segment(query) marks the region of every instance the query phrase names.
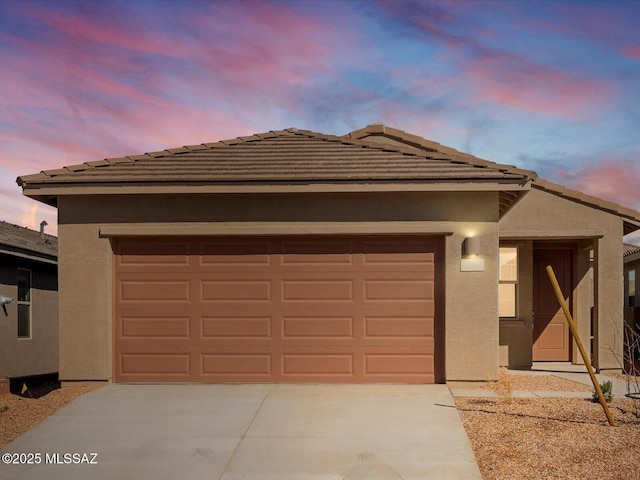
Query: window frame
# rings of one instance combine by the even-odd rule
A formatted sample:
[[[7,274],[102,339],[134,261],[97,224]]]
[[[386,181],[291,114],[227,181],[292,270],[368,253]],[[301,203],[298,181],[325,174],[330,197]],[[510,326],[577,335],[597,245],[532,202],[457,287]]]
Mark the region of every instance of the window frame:
[[[28,340],[32,339],[32,272],[30,269],[22,268],[17,268],[17,297],[16,301],[17,307],[17,338],[20,340]],[[21,290],[20,286],[21,272],[26,272],[28,280],[28,289],[23,299],[20,294]],[[26,308],[28,318],[26,324],[27,330],[27,335],[21,335],[21,317],[20,313],[24,308],[25,306]]]
[[[637,302],[636,295],[636,284],[637,278],[635,269],[631,268],[626,271],[625,286],[626,293],[625,298],[625,306],[629,308],[630,307],[635,307]]]
[[[519,317],[519,289],[520,267],[520,248],[516,245],[499,245],[498,286],[498,315],[500,320],[517,320]],[[505,249],[515,250],[516,269],[515,276],[515,280],[506,280],[501,278],[501,267],[500,258],[502,254],[502,250],[507,250]],[[514,285],[514,290],[513,294],[514,316],[502,316],[500,313],[500,285]]]

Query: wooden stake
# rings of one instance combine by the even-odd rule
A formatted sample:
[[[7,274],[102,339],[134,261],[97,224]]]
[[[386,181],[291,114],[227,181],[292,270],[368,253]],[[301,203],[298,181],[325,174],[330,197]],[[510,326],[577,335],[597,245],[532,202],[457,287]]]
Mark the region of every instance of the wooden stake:
[[[553,270],[552,266],[547,266],[546,270],[551,281],[558,300],[559,301],[569,325],[572,334],[577,344],[597,394],[600,402],[610,425],[612,426],[616,426],[615,422],[606,402],[600,386],[594,372],[581,340],[577,329],[563,295]]]

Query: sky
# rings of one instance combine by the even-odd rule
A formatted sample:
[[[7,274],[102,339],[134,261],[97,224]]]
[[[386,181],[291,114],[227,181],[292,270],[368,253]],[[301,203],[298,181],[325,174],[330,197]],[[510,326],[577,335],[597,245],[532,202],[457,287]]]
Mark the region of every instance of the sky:
[[[492,161],[534,170],[543,178],[640,211],[640,1],[467,1],[317,0],[295,1],[136,1],[56,1],[0,0],[0,219],[37,230],[44,219],[49,233],[56,233],[57,210],[23,196],[16,177],[85,162],[219,140],[292,127],[339,135],[379,122]],[[626,240],[640,243],[640,235]]]

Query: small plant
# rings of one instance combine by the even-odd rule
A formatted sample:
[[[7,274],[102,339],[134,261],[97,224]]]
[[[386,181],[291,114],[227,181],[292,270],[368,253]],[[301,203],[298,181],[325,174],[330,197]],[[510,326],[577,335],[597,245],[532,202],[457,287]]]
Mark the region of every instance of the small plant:
[[[491,387],[501,399],[511,401],[513,388],[512,381],[510,376],[505,368],[501,368],[499,371],[498,378],[490,383]]]
[[[606,402],[609,403],[612,401],[614,395],[613,392],[613,386],[612,382],[608,380],[601,384],[600,383],[600,387]],[[600,401],[598,395],[595,390],[592,395],[592,400],[595,404]]]
[[[4,407],[0,407],[0,413],[3,413],[9,410],[9,406],[2,406]]]

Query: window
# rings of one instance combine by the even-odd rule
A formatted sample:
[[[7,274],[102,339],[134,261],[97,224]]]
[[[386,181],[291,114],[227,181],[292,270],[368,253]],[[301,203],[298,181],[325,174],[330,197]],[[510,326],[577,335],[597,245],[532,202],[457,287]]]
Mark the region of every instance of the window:
[[[513,318],[517,317],[517,293],[518,271],[518,249],[515,247],[501,247],[499,250],[499,316],[502,318]]]
[[[18,269],[18,296],[17,300],[18,320],[18,338],[31,338],[31,271],[24,269]]]
[[[635,298],[635,270],[629,270],[627,273],[627,281],[628,285],[627,298],[627,307],[635,307],[636,303]]]

